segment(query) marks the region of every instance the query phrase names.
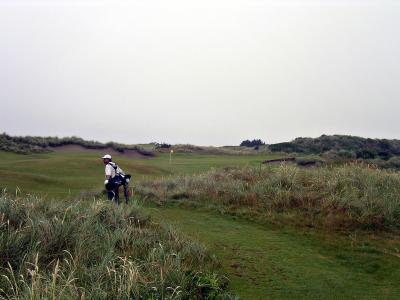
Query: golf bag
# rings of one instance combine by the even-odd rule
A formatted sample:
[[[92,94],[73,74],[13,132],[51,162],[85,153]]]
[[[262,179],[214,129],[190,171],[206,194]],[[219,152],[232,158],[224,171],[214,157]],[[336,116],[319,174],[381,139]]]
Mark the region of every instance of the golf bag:
[[[118,165],[110,161],[109,165],[113,167],[115,171],[115,175],[114,177],[109,179],[108,183],[105,186],[107,191],[111,191],[116,189],[120,186],[126,186],[130,183],[131,175],[129,174],[124,174],[122,170],[118,167]]]
[[[106,183],[105,187],[107,191],[111,191],[117,189],[118,187],[128,185],[130,181],[131,177],[131,175],[129,174],[116,174],[114,177],[109,179],[107,185]]]

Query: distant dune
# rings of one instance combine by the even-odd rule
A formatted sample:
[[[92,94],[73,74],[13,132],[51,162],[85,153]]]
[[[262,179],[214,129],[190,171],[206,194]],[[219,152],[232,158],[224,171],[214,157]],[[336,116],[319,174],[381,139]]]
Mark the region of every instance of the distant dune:
[[[109,154],[113,156],[120,156],[128,158],[148,158],[151,156],[147,155],[144,155],[142,152],[135,149],[126,149],[122,152],[116,150],[110,147],[99,149],[93,149],[84,147],[80,145],[62,145],[64,146],[50,147],[48,148],[52,151],[59,152],[78,152],[91,153],[100,155]]]

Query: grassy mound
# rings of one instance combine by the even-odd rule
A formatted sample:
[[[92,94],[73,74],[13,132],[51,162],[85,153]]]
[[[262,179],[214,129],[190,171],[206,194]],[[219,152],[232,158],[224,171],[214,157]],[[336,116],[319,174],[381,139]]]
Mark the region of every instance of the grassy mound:
[[[77,145],[87,149],[112,149],[122,154],[126,150],[134,150],[144,156],[153,156],[154,154],[150,151],[148,151],[135,145],[129,145],[113,142],[103,143],[96,141],[88,141],[78,137],[66,137],[62,138],[54,137],[21,136],[11,136],[3,132],[0,136],[0,151],[12,152],[21,154],[42,153],[52,152],[54,148],[71,145]]]
[[[378,157],[385,159],[387,159],[391,157],[400,155],[400,140],[377,139],[365,138],[355,136],[341,135],[323,135],[317,138],[305,138],[299,137],[290,142],[280,143],[269,145],[270,150],[274,152],[282,152],[308,154],[321,154],[330,151],[345,151],[348,153],[352,153],[358,158],[362,158],[366,159]]]
[[[251,168],[216,170],[200,175],[185,176],[154,181],[143,182],[138,188],[138,192],[141,196],[155,201],[161,204],[171,200],[179,200],[186,199],[182,203],[190,202],[196,204],[217,206],[222,211],[270,222],[291,223],[296,225],[336,230],[356,228],[367,229],[399,229],[400,211],[400,174],[395,172],[383,171],[363,165],[356,164],[337,167],[326,167],[311,169],[304,169],[293,166],[282,166],[278,168]]]
[[[117,207],[108,202],[94,199],[90,201],[80,201],[76,203],[52,202],[38,198],[11,198],[2,194],[0,202],[0,294],[2,299],[156,299],[210,299],[224,294],[226,280],[218,274],[219,267],[215,259],[208,255],[203,247],[186,239],[169,227],[155,224],[135,206]]]

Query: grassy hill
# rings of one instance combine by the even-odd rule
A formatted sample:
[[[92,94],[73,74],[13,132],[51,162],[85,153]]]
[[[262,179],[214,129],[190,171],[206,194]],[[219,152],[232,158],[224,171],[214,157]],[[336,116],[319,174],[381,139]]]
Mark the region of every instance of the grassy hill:
[[[22,154],[41,153],[46,153],[56,151],[67,146],[80,146],[82,151],[89,150],[100,150],[121,154],[134,151],[143,156],[153,156],[159,153],[169,153],[172,148],[177,153],[191,153],[215,155],[221,154],[224,155],[259,154],[259,151],[246,147],[211,147],[198,146],[187,144],[180,144],[172,145],[164,143],[155,143],[131,145],[113,142],[103,143],[91,140],[88,141],[78,137],[66,137],[62,138],[54,137],[24,136],[12,136],[4,133],[0,135],[0,151],[10,152]]]
[[[320,154],[329,151],[345,151],[354,152],[359,157],[364,158],[363,155],[368,155],[362,151],[370,151],[369,155],[375,155],[384,158],[400,155],[400,140],[377,139],[365,138],[355,136],[341,135],[323,135],[317,138],[307,138],[299,137],[290,142],[274,144],[269,146],[272,152],[293,152],[311,154]]]
[[[39,153],[44,153],[51,152],[58,148],[73,145],[80,146],[85,149],[92,149],[114,151],[122,153],[126,151],[133,150],[144,156],[152,156],[153,153],[135,145],[129,145],[112,142],[107,143],[103,143],[96,141],[87,141],[78,137],[64,137],[66,138],[50,137],[24,136],[11,136],[5,133],[0,134],[0,150],[10,152],[22,154]]]
[[[294,141],[268,145],[269,150],[274,153],[288,153],[300,157],[299,161],[310,162],[315,162],[322,161],[329,164],[340,164],[357,161],[375,165],[384,169],[395,169],[400,170],[400,140],[376,139],[364,138],[355,136],[339,135],[323,135],[317,138],[296,138]]]

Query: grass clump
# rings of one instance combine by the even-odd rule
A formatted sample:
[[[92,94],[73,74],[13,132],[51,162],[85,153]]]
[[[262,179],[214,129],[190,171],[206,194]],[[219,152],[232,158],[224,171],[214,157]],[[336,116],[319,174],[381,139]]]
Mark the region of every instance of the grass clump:
[[[30,197],[18,198],[1,195],[0,200],[0,299],[210,299],[225,296],[226,280],[219,273],[219,266],[215,259],[208,254],[204,247],[185,238],[170,227],[153,223],[137,206],[119,207],[100,200],[71,202],[52,202],[40,198]]]
[[[325,162],[322,158],[321,158],[317,156],[307,156],[303,157],[300,157],[296,158],[296,164],[299,166],[305,167],[320,166],[326,163]]]
[[[147,198],[162,204],[172,200],[184,203],[192,202],[216,206],[222,211],[251,218],[255,218],[270,222],[287,223],[303,226],[336,230],[357,228],[364,229],[399,229],[400,211],[400,173],[381,170],[361,164],[353,164],[334,167],[326,167],[307,169],[291,166],[281,166],[277,168],[230,168],[222,170],[213,170],[207,173],[160,180],[143,182],[138,187],[138,193]]]

